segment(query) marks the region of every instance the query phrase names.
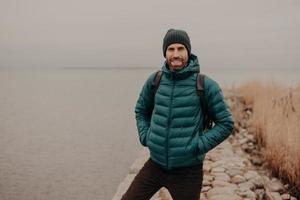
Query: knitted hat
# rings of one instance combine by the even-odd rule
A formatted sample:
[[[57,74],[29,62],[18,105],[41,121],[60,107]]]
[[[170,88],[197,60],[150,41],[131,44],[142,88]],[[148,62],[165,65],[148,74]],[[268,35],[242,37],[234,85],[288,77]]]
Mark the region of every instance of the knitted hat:
[[[186,48],[188,52],[188,56],[190,56],[191,52],[191,48],[190,39],[187,33],[183,30],[169,29],[166,34],[163,40],[163,54],[165,58],[166,56],[166,51],[169,45],[173,44],[174,43],[178,43],[183,44]]]

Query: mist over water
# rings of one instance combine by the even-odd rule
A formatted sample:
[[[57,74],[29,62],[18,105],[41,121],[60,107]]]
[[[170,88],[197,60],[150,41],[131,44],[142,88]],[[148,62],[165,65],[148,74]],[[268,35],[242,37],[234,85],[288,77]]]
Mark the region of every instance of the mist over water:
[[[245,1],[235,0],[220,1],[216,0],[204,1],[196,1],[192,0],[184,1],[171,0],[157,1],[130,0],[126,1],[90,0],[86,1],[70,0],[28,0],[24,1],[2,0],[0,4],[0,67],[35,67],[39,68],[76,67],[153,67],[160,66],[163,59],[162,50],[162,39],[169,28],[178,28],[186,30],[191,37],[192,50],[199,58],[202,65],[209,67],[225,68],[232,67],[238,68],[267,67],[295,67],[299,68],[300,60],[298,53],[300,49],[300,0],[266,0],[262,1],[258,0]]]

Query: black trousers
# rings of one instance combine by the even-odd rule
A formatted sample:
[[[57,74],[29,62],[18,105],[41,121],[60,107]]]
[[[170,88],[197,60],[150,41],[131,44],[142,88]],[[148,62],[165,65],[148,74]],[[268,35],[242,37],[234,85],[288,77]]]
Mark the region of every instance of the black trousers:
[[[159,189],[163,187],[167,188],[171,195],[174,200],[197,200],[200,198],[200,194],[202,186],[203,176],[203,166],[201,165],[170,170],[165,170],[160,166],[154,162],[150,158],[137,175],[130,186],[126,193],[123,195],[122,200],[149,200]]]

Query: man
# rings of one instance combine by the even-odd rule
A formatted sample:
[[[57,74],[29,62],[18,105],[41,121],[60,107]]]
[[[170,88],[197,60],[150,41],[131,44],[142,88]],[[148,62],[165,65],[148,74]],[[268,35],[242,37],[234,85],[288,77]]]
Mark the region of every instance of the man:
[[[150,76],[144,85],[137,102],[135,110],[138,131],[141,144],[149,148],[150,154],[150,158],[137,175],[129,188],[122,198],[124,200],[148,200],[162,187],[166,187],[174,200],[199,200],[203,177],[203,172],[202,168],[205,154],[227,138],[233,130],[233,122],[231,114],[226,104],[221,90],[218,84],[210,78],[205,75],[204,84],[204,95],[207,105],[208,111],[215,125],[209,130],[204,131],[204,115],[199,98],[197,94],[196,81],[199,70],[199,66],[197,58],[191,51],[191,46],[189,36],[185,31],[181,30],[170,29],[166,34],[163,41],[163,54],[166,60],[162,68],[162,75],[157,90],[154,92],[151,85],[157,73],[155,73]]]

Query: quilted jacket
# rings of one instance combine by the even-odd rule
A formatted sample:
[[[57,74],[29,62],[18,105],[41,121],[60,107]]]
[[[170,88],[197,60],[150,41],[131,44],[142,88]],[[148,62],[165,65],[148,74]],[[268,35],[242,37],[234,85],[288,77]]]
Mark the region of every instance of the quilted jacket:
[[[233,119],[228,107],[224,99],[223,94],[218,84],[206,75],[204,80],[205,84],[204,91],[209,113],[214,122],[213,128],[203,132],[203,113],[201,107],[199,96],[197,94],[196,79],[200,69],[197,57],[192,54],[189,60],[188,65],[179,71],[174,72],[170,71],[165,61],[162,68],[163,74],[158,88],[155,95],[151,89],[151,84],[156,73],[151,74],[144,85],[137,101],[135,109],[137,127],[141,144],[148,147],[150,151],[150,156],[152,160],[164,168],[168,170],[175,168],[197,165],[202,163],[206,153],[215,147],[227,138],[231,133],[233,129]]]

